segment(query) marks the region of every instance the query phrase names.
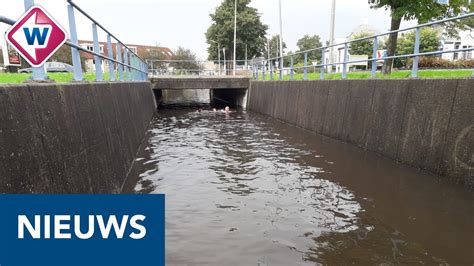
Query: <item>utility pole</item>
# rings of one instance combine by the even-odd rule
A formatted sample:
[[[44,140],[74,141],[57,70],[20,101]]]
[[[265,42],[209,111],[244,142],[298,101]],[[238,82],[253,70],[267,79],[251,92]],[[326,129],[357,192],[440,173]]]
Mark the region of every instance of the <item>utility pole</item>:
[[[227,75],[227,72],[226,59],[225,46],[223,49],[223,53],[224,59],[223,61],[224,65],[224,74]]]
[[[281,4],[281,0],[279,0],[279,11],[280,29],[279,44],[280,52],[280,73],[282,73],[281,71],[283,71],[283,45],[282,28],[282,13]]]
[[[233,76],[237,75],[236,74],[236,36],[237,18],[237,0],[235,0],[234,18],[234,40],[233,55],[234,59],[233,66]]]
[[[247,51],[248,47],[246,43],[245,45],[245,67],[247,70],[248,62],[248,49]]]
[[[220,52],[220,43],[216,41],[212,40],[209,40],[212,42],[217,44],[218,48],[218,72],[220,77],[221,74],[221,67]]]
[[[329,61],[330,65],[328,71],[330,73],[332,73],[332,71],[334,60],[334,48],[332,45],[334,44],[335,22],[335,16],[336,0],[332,0],[331,5],[330,27],[330,30],[329,43],[331,47],[330,46]]]

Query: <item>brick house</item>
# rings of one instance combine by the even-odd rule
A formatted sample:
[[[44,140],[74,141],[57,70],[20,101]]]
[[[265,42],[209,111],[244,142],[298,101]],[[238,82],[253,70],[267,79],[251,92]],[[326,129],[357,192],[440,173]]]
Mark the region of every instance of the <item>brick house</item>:
[[[150,51],[157,50],[160,52],[164,60],[169,60],[174,55],[170,48],[164,47],[153,46],[130,44],[126,44],[131,50],[138,54],[141,58],[146,59],[150,52]],[[95,72],[94,56],[91,54],[81,53],[81,58],[85,58],[85,72]],[[79,40],[79,45],[84,48],[88,50],[93,51],[93,42],[85,40]],[[107,42],[99,42],[99,49],[101,54],[108,56]],[[107,60],[102,60],[102,68],[104,72],[108,72],[109,66]],[[113,53],[115,59],[116,57],[116,46],[117,45],[113,44]]]

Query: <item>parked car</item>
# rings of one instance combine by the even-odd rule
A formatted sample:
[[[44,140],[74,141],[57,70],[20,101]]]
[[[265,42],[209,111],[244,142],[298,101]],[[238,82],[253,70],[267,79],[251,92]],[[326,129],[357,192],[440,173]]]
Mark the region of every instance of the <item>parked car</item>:
[[[48,62],[44,64],[46,72],[73,72],[73,66],[70,65],[62,62]],[[24,68],[18,70],[18,73],[30,73],[32,72],[32,68]]]

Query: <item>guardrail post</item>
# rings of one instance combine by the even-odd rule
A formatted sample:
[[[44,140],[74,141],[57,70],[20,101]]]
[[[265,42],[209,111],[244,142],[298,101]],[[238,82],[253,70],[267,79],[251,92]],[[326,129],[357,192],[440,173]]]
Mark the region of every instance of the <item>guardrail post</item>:
[[[304,75],[303,80],[308,80],[307,62],[308,60],[308,54],[306,51],[304,54]]]
[[[420,40],[421,29],[419,27],[417,28],[416,29],[415,41],[414,50],[414,54],[418,54],[419,54]],[[419,56],[417,55],[413,58],[412,74],[411,76],[416,79],[418,70]]]
[[[325,76],[325,52],[323,48],[321,51],[321,60],[320,79],[323,80],[324,80]]]
[[[273,80],[273,64],[272,60],[268,61],[270,62],[269,67],[270,65],[270,80]]]
[[[124,80],[129,80],[129,76],[130,76],[128,65],[129,63],[129,59],[128,52],[127,48],[124,48],[124,65],[125,63],[124,69],[125,71]]]
[[[119,80],[122,81],[124,80],[123,71],[123,65],[119,64],[122,63],[123,63],[122,56],[122,47],[120,43],[118,42],[116,46],[116,51],[117,61],[120,63],[117,65],[119,76]]]
[[[266,79],[266,66],[265,61],[262,61],[262,78],[264,82]]]
[[[101,59],[100,57],[95,55],[94,58],[95,63],[96,81],[101,81],[103,80],[102,65]],[[94,22],[92,25],[93,39],[93,49],[95,53],[100,54],[100,49],[97,30],[97,26]]]
[[[109,67],[109,80],[111,81],[115,81],[115,69],[114,65],[115,63],[111,60],[108,61]],[[107,42],[108,56],[109,58],[113,58],[113,49],[112,45],[111,38],[110,34],[107,34]]]
[[[71,51],[74,75],[74,80],[77,81],[82,81],[83,79],[83,74],[81,61],[80,57],[80,53],[78,49],[74,47],[71,47]],[[68,4],[68,16],[70,33],[71,43],[75,45],[78,45],[78,41],[76,25],[74,11],[74,7],[70,4]]]
[[[130,67],[133,66],[133,53],[132,55],[131,51],[127,51],[127,59],[129,67],[128,68],[128,79],[126,80],[131,81],[133,81],[133,69]]]
[[[134,65],[134,57],[132,53],[130,52],[128,53],[129,57],[129,66],[130,64],[129,73],[129,81],[133,81],[135,76],[135,73],[133,68],[132,68]]]
[[[377,58],[378,42],[378,38],[376,37],[374,37],[373,44],[373,48],[372,63],[371,76],[372,78],[376,78],[377,64]]]
[[[44,65],[43,66],[37,67],[33,67],[32,70],[32,79],[34,80],[41,81],[46,80],[46,73]],[[24,4],[25,10],[26,11],[34,5],[34,0],[24,0]]]
[[[283,78],[283,57],[280,57],[279,64],[280,68],[279,66],[280,73],[279,71],[279,80],[281,81]]]
[[[294,78],[294,58],[295,57],[291,56],[290,61],[290,79],[293,80]]]
[[[344,48],[344,54],[343,63],[342,78],[345,79],[347,78],[347,65],[348,49],[348,43],[345,43]]]

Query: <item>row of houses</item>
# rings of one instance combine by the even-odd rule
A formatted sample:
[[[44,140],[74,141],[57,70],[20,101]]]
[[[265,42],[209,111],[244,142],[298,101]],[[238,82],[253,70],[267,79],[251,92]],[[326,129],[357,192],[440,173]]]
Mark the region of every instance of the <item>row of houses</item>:
[[[174,54],[170,48],[157,46],[144,45],[130,44],[125,44],[131,50],[142,58],[149,59],[157,59],[170,60]],[[86,72],[95,72],[95,66],[94,55],[82,52],[81,55],[82,60],[84,60],[84,67]],[[81,47],[87,50],[92,51],[94,46],[92,41],[84,40],[79,40],[78,43]],[[70,62],[70,54],[58,55],[59,51],[50,61],[63,61]],[[108,56],[109,52],[106,42],[99,42],[99,50],[101,55]],[[102,60],[102,70],[107,73],[109,69],[109,62],[106,60]],[[112,52],[115,59],[116,57],[116,47],[117,46],[113,45]],[[15,64],[19,64],[20,57],[18,56],[18,62],[14,62]],[[2,47],[0,47],[0,54],[2,54]],[[3,60],[1,60],[0,65],[4,64]],[[69,51],[69,47],[65,47],[66,50]],[[13,53],[17,54],[16,52]]]
[[[153,57],[156,58],[160,58],[164,60],[170,60],[174,54],[170,48],[164,47],[144,45],[130,44],[126,44],[127,47],[142,58],[148,59]],[[95,65],[94,56],[90,54],[86,53],[82,53],[81,57],[85,59],[85,72],[91,72],[95,71]],[[79,40],[78,42],[81,47],[90,51],[93,51],[93,42],[85,40]],[[106,42],[99,42],[99,50],[102,55],[108,56],[108,48]],[[104,60],[102,64],[102,69],[105,73],[109,68],[109,61]],[[115,59],[116,57],[116,48],[114,44],[112,51]]]

